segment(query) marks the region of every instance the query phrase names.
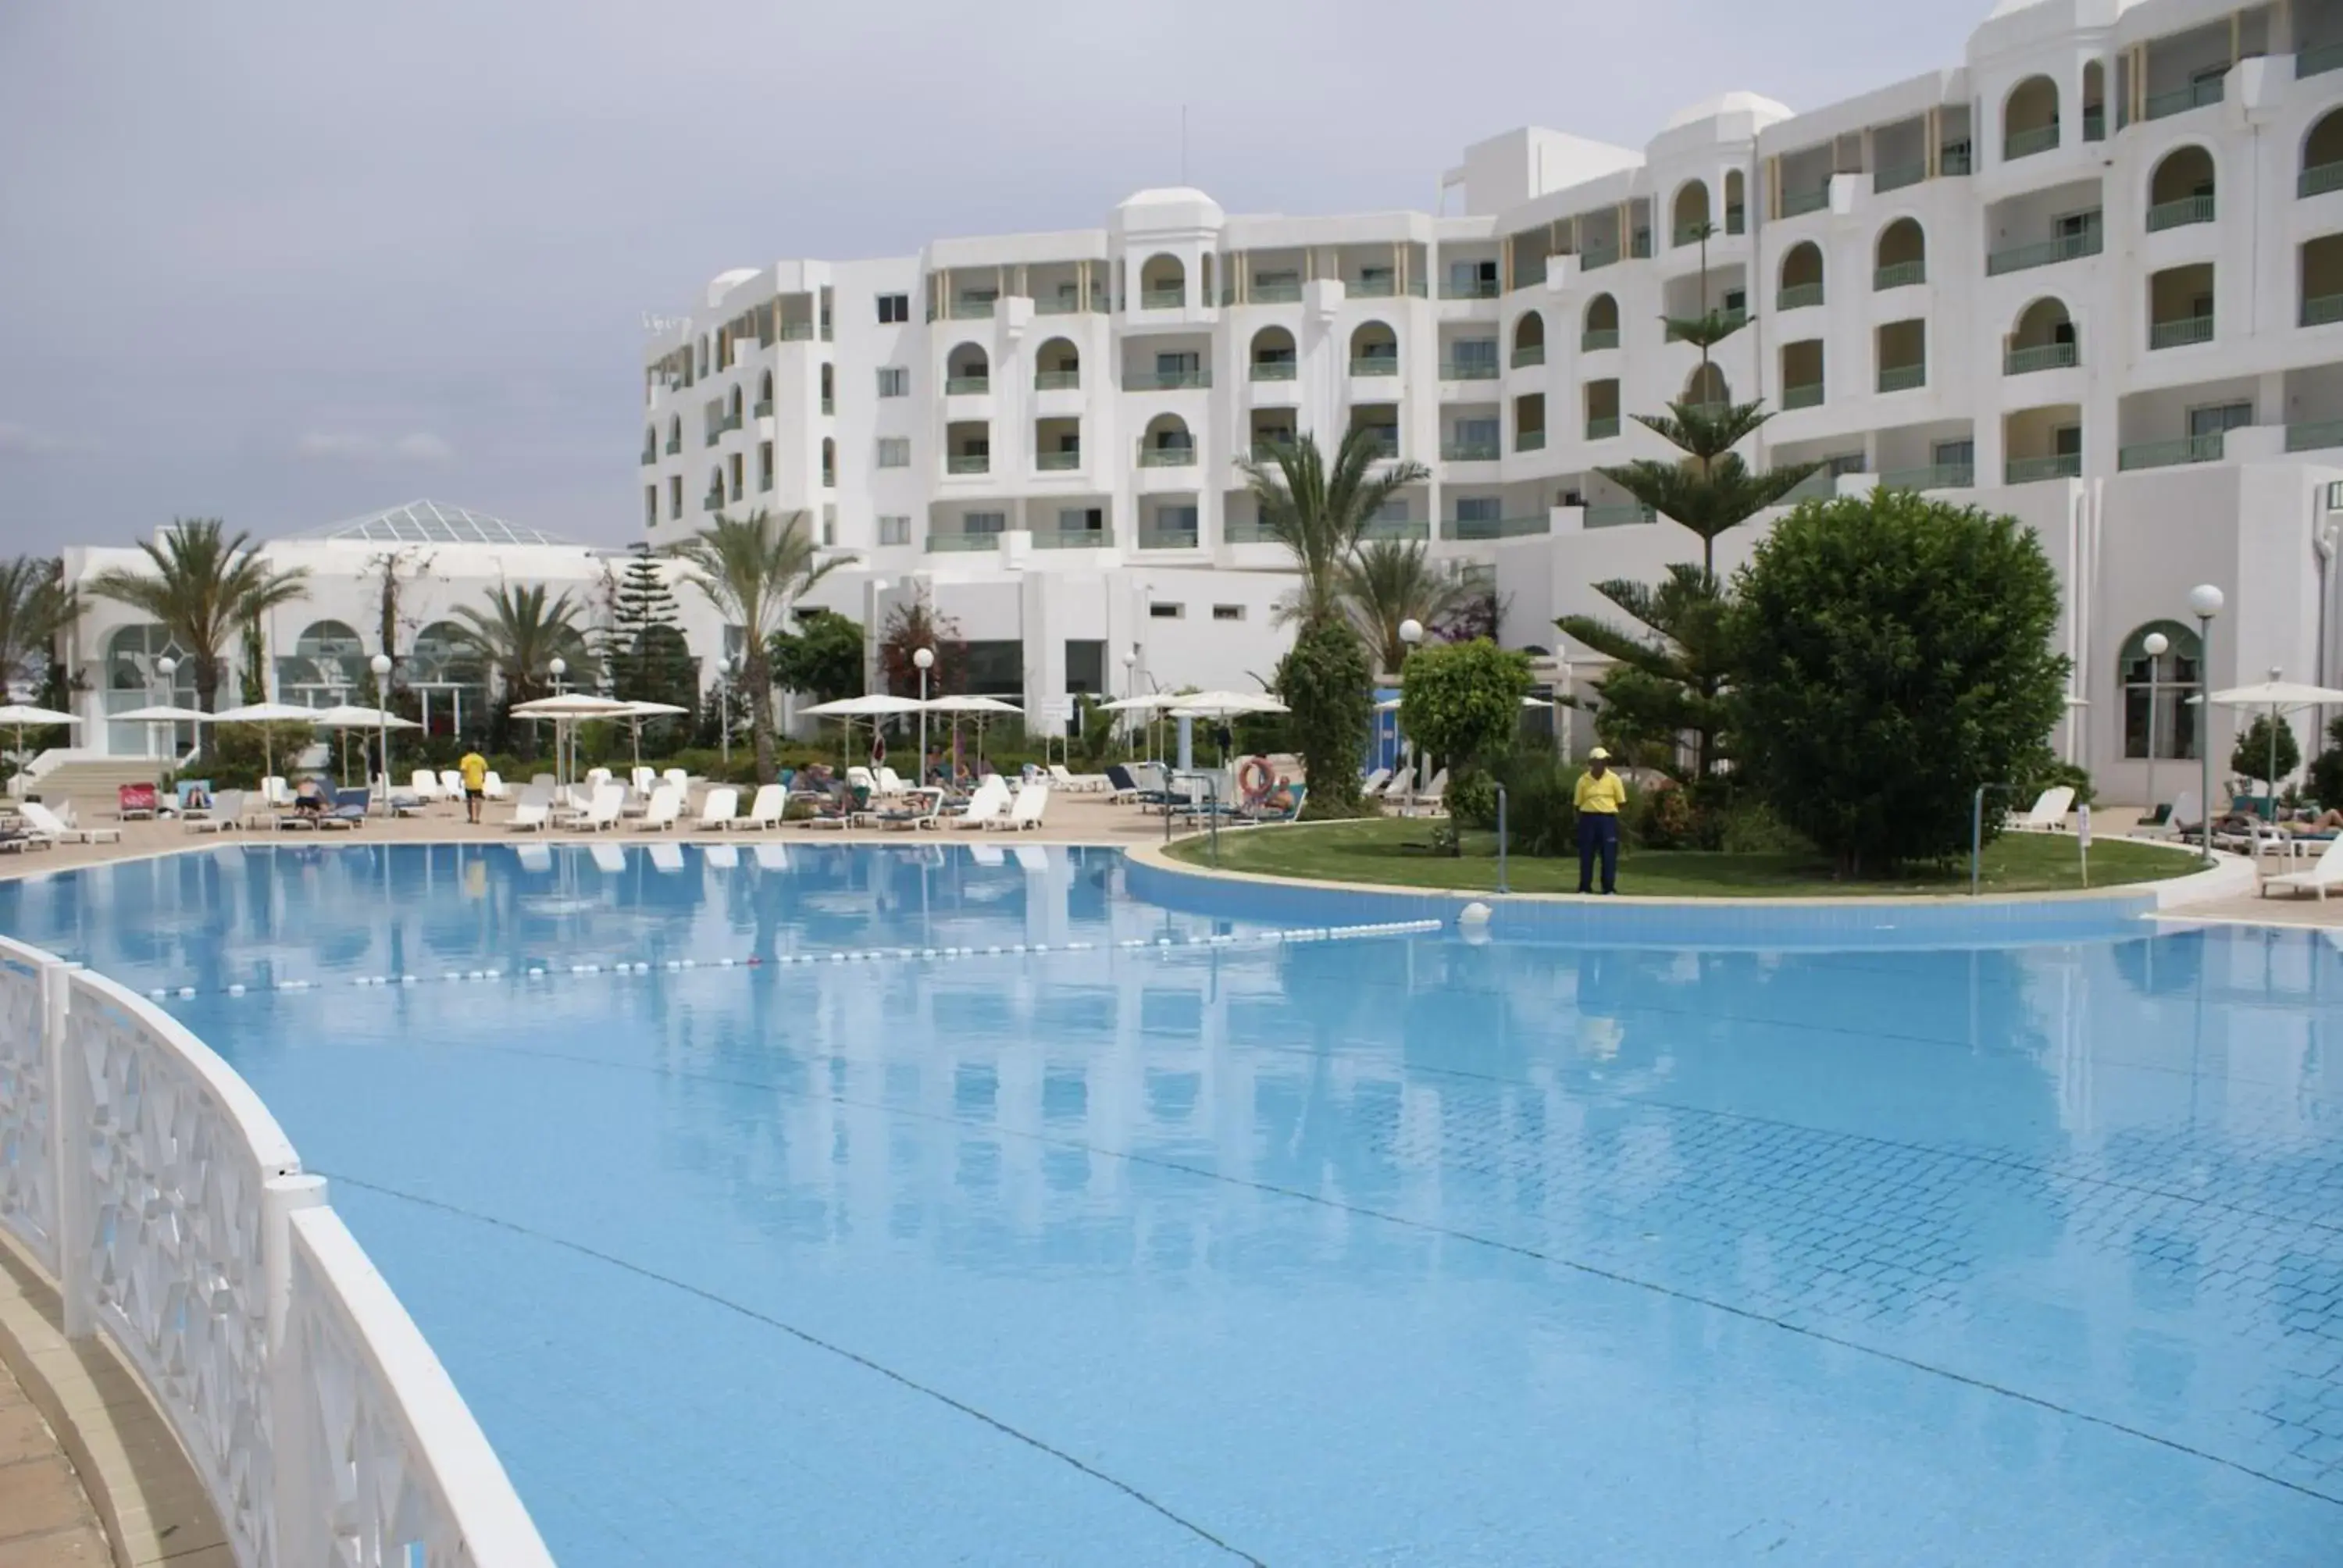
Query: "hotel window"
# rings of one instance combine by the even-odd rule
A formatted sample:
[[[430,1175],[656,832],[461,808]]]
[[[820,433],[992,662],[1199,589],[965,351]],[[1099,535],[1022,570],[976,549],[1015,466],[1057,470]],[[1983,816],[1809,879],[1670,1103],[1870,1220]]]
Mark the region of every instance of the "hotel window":
[[[909,467],[910,460],[910,443],[908,437],[882,437],[878,440],[877,466],[881,468],[900,468]]]
[[[971,535],[980,534],[995,535],[1006,532],[1006,513],[999,511],[971,511],[963,516],[963,532]]]
[[[882,325],[906,323],[909,319],[909,297],[907,294],[889,294],[877,297],[878,322]]]
[[[1151,618],[1182,618],[1184,615],[1184,604],[1155,602],[1149,605],[1149,612]]]
[[[1061,508],[1058,515],[1059,530],[1061,534],[1101,533],[1105,530],[1104,508],[1096,507]]]
[[[882,398],[904,397],[908,395],[908,368],[903,367],[883,367],[877,370],[878,396]]]
[[[669,518],[679,519],[683,514],[684,485],[680,475],[669,477]]]
[[[894,515],[879,517],[879,543],[882,546],[897,546],[908,544],[910,539],[910,519],[909,516]]]
[[[1223,604],[1214,606],[1212,609],[1212,618],[1216,621],[1242,621],[1245,618],[1245,608],[1242,605],[1231,605]]]
[[[646,486],[644,493],[645,504],[645,521],[647,526],[655,526],[659,518],[658,496],[657,486]]]

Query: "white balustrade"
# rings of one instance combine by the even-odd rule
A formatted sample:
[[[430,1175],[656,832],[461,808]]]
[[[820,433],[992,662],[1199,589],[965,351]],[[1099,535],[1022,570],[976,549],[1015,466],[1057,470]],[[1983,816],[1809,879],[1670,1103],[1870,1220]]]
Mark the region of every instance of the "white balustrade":
[[[248,1084],[174,1019],[116,983],[0,938],[0,1220],[58,1280],[69,1335],[102,1331],[112,1339],[176,1430],[219,1515],[239,1568],[302,1568],[324,1563],[427,1564],[428,1568],[548,1568],[551,1558],[476,1422],[412,1321],[327,1202],[324,1179],[301,1173],[297,1154]]]

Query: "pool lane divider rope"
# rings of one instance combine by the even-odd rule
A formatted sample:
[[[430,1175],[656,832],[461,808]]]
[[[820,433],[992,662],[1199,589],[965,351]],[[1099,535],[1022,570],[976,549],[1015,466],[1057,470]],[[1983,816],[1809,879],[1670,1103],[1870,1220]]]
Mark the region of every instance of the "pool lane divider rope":
[[[1292,928],[1251,932],[1121,940],[1110,942],[1024,943],[914,948],[900,947],[826,950],[710,960],[670,959],[659,965],[639,960],[586,963],[532,962],[520,969],[447,970],[436,978],[437,983],[489,982],[508,980],[549,980],[605,975],[646,975],[657,969],[669,972],[884,962],[949,962],[966,959],[1124,950],[1159,955],[1196,950],[1257,949],[1439,932],[1446,929],[1441,920],[1424,919],[1339,926]],[[146,992],[151,1000],[186,1000],[207,994],[240,997],[254,993],[317,990],[337,983],[310,979],[287,979],[266,984],[232,983],[222,988],[155,987]],[[431,977],[410,974],[351,976],[347,983],[354,987],[412,987],[431,982]]]

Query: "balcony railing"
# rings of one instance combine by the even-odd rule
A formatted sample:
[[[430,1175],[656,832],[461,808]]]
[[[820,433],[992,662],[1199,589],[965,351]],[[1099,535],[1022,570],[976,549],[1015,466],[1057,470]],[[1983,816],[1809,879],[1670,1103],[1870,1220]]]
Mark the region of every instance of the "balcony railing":
[[[1543,450],[1546,445],[1546,432],[1542,428],[1517,432],[1513,447],[1517,453]]]
[[[1141,307],[1147,310],[1177,309],[1183,307],[1185,301],[1185,286],[1143,288],[1141,293]]]
[[[1874,285],[1875,292],[1919,285],[1926,282],[1926,265],[1924,258],[1876,266]]]
[[[779,327],[779,338],[782,341],[811,341],[814,336],[814,327],[810,321],[783,322]]]
[[[753,417],[761,419],[771,416],[775,408],[772,399],[761,399],[753,405],[751,412]],[[822,400],[827,407],[830,400],[826,397]],[[829,411],[825,406],[825,412]]]
[[[1948,177],[1966,176],[1972,173],[1973,158],[1971,144],[1965,141],[1940,146],[1938,169],[1940,176]]]
[[[1620,259],[1620,249],[1615,244],[1595,243],[1583,246],[1578,254],[1581,272],[1591,271],[1609,266]]]
[[[1346,294],[1352,298],[1390,298],[1397,296],[1397,285],[1395,276],[1387,274],[1372,276],[1363,276],[1346,284]],[[1413,292],[1422,293],[1419,286]]]
[[[1633,258],[1644,259],[1652,256],[1652,235],[1649,229],[1637,229],[1631,237],[1629,254]]]
[[[2201,344],[2211,341],[2214,336],[2214,317],[2210,313],[2151,323],[2147,344],[2151,350]]]
[[[947,459],[947,470],[951,476],[986,475],[990,471],[990,454],[963,454],[950,455]]]
[[[2060,128],[2054,123],[2046,126],[2008,132],[2005,138],[2004,161],[2013,161],[2055,149],[2060,143]]]
[[[1881,487],[1916,491],[1973,487],[1975,483],[1975,466],[1970,463],[1933,465],[1883,473],[1878,481]]]
[[[1874,175],[1874,189],[1875,194],[1882,194],[1922,183],[1926,177],[1926,164],[1922,160],[1880,167]]]
[[[1399,372],[1399,360],[1394,354],[1353,357],[1349,363],[1350,374],[1354,377],[1396,377]]]
[[[1059,390],[1078,388],[1081,383],[1079,368],[1073,369],[1037,370],[1033,378],[1035,390]]]
[[[2006,462],[2006,483],[2014,485],[2058,478],[2079,477],[2081,464],[2081,455],[2077,452],[2029,458],[2012,458]]]
[[[1824,209],[1828,206],[1830,197],[1828,184],[1805,190],[1784,192],[1782,197],[1782,215],[1785,219]]]
[[[758,487],[760,492],[771,492],[775,487],[775,476],[769,471],[764,471],[759,473]]]
[[[1430,538],[1430,523],[1421,519],[1388,518],[1373,518],[1361,528],[1358,538],[1363,542],[1396,541],[1401,542],[1424,541]]]
[[[989,297],[970,297],[961,298],[954,303],[950,311],[950,318],[956,320],[990,319],[995,314],[996,300]]]
[[[2308,327],[2332,324],[2343,320],[2343,294],[2306,297],[2303,301],[2300,317],[2300,326]]]
[[[1139,456],[1139,467],[1147,468],[1188,467],[1197,465],[1196,448],[1192,445],[1141,447]]]
[[[1443,460],[1452,462],[1473,462],[1497,461],[1501,455],[1500,443],[1493,439],[1474,439],[1451,438],[1442,442],[1441,456]]]
[[[1745,208],[1741,204],[1727,205],[1725,210],[1725,231],[1728,236],[1740,236],[1745,234],[1746,225]]]
[[[665,444],[664,450],[667,455],[679,455],[682,449],[682,442],[679,433],[670,437]]]
[[[2343,447],[2343,419],[2293,424],[2286,427],[2285,449],[2291,452]]]
[[[1079,449],[1041,452],[1037,457],[1036,467],[1040,472],[1063,472],[1078,470],[1081,465],[1081,456]]]
[[[1793,410],[1820,406],[1825,400],[1825,383],[1816,381],[1809,383],[1785,387],[1781,398],[1781,407],[1785,410]]]
[[[2215,196],[2209,193],[2192,196],[2152,206],[2147,212],[2146,227],[2148,232],[2157,232],[2181,226],[2213,222],[2215,217]]]
[[[649,465],[654,464],[658,461],[659,454],[656,443],[645,447],[641,455],[640,460],[643,465]]]
[[[1821,306],[1825,301],[1824,284],[1817,282],[1785,286],[1777,291],[1777,310],[1784,311]]]
[[[1378,437],[1370,444],[1371,457],[1376,460],[1396,460],[1400,455],[1400,447],[1396,433],[1393,432]]]
[[[1658,519],[1654,508],[1636,503],[1623,503],[1589,506],[1584,508],[1583,526],[1589,529],[1654,523]]]
[[[1251,520],[1231,518],[1224,522],[1222,529],[1223,541],[1231,545],[1282,544],[1278,537],[1256,519]]]
[[[1086,310],[1094,313],[1104,313],[1109,307],[1104,289],[1093,287],[1087,306],[1078,291],[1035,299],[1034,307],[1036,316],[1056,316],[1082,313]]]
[[[2307,198],[2343,188],[2343,161],[2306,166],[2298,178],[2298,198]]]
[[[1298,303],[1302,296],[1302,284],[1297,279],[1255,280],[1248,292],[1247,303],[1261,304],[1279,304]]]
[[[1588,440],[1598,440],[1614,437],[1620,434],[1622,421],[1616,415],[1608,417],[1589,417],[1585,422],[1585,434]]]
[[[1440,378],[1444,381],[1458,381],[1496,379],[1500,369],[1493,358],[1488,360],[1443,361],[1440,369]]]
[[[723,490],[719,487],[704,493],[701,505],[703,510],[711,511],[720,510],[726,503]]]
[[[1210,368],[1200,367],[1194,369],[1176,370],[1126,370],[1124,390],[1134,392],[1203,388],[1212,386]]]
[[[1837,472],[1828,465],[1817,468],[1785,493],[1782,498],[1783,503],[1795,504],[1809,500],[1832,498],[1835,497]]]
[[[1544,365],[1545,361],[1544,344],[1539,343],[1518,347],[1512,351],[1510,365],[1513,369]]]
[[[2005,357],[2005,376],[2014,376],[2075,367],[2079,363],[2077,343],[2068,341],[2006,348]]]
[[[1618,328],[1589,328],[1583,333],[1581,341],[1582,352],[1593,352],[1618,348],[1620,337]]]
[[[926,554],[965,553],[995,549],[1001,536],[999,532],[940,532],[929,534],[925,542]]]
[[[1031,534],[1031,547],[1036,549],[1074,549],[1111,548],[1113,541],[1112,529],[1101,528],[1036,530]]]
[[[2094,220],[2082,231],[2036,243],[2008,248],[1987,255],[1987,276],[1998,276],[2100,254],[2104,246],[2104,231],[2099,223]]]
[[[1498,279],[1476,277],[1463,282],[1453,278],[1443,280],[1440,292],[1440,298],[1450,300],[1495,299],[1500,294],[1500,284]]]
[[[2103,142],[2106,137],[2106,119],[2104,105],[2088,105],[2084,107],[2082,115],[2082,133],[2085,143]]]
[[[2135,444],[2118,448],[2118,470],[2132,470],[2219,461],[2224,454],[2224,432],[2212,432],[2187,437]]]
[[[2151,121],[2220,102],[2223,98],[2226,75],[2207,78],[2173,90],[2148,95],[2144,104],[2144,119]]]
[[[2328,73],[2343,67],[2343,43],[2333,43],[2305,49],[2297,54],[2296,76],[2299,78]]]
[[[1926,385],[1926,366],[1924,362],[1899,366],[1882,366],[1877,373],[1876,384],[1878,392],[1885,394],[1917,388]]]
[[[1298,362],[1292,359],[1277,360],[1254,360],[1249,367],[1250,380],[1264,382],[1291,382],[1298,378]]]
[[[1141,528],[1137,536],[1137,548],[1141,550],[1162,550],[1192,549],[1199,547],[1200,536],[1195,528]]]
[[[1454,518],[1443,519],[1441,526],[1441,538],[1459,541],[1481,541],[1546,535],[1551,531],[1551,518],[1548,514],[1531,517]]]
[[[1294,437],[1289,433],[1282,436],[1274,434],[1257,436],[1246,452],[1250,460],[1257,464],[1273,467],[1281,451],[1291,451]]]
[[[989,375],[965,375],[947,377],[945,390],[948,396],[969,396],[988,394],[990,389]]]

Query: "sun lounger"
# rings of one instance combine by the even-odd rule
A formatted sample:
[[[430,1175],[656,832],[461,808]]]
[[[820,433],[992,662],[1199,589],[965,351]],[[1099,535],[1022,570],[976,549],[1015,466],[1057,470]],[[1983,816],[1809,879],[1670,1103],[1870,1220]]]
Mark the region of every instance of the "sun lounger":
[[[541,800],[526,799],[517,803],[508,825],[515,831],[538,831],[549,829],[551,824],[550,803]]]
[[[1106,791],[1110,786],[1108,776],[1102,773],[1075,775],[1064,764],[1049,764],[1047,770],[1051,780],[1057,788],[1072,792],[1093,793]]]
[[[72,842],[89,844],[121,840],[119,828],[83,828],[65,822],[41,801],[25,801],[17,809],[27,825],[27,836],[45,839],[53,843]]]
[[[2013,829],[2029,831],[2050,831],[2062,828],[2075,798],[2075,789],[2066,786],[2054,786],[2042,791],[2024,816],[2009,824]]]
[[[628,781],[631,789],[639,795],[648,797],[658,782],[658,771],[650,767],[636,767],[630,770]]]
[[[654,789],[642,818],[637,824],[639,830],[663,831],[674,828],[680,817],[684,802],[682,793],[672,785],[662,784]]]
[[[1008,816],[994,819],[986,826],[1015,832],[1041,828],[1051,786],[1041,783],[1026,783],[1020,786]]]
[[[2274,887],[2289,892],[2310,891],[2323,903],[2330,889],[2343,890],[2343,838],[2328,842],[2318,859],[2307,869],[2261,878],[2258,894],[2265,897]]]
[[[617,827],[624,806],[625,791],[621,786],[605,781],[596,785],[586,811],[576,825],[583,830],[597,832]]]
[[[445,798],[446,794],[437,773],[427,769],[417,769],[412,771],[407,794],[427,804]]]
[[[509,789],[496,770],[488,770],[484,774],[483,794],[487,800],[500,801],[509,799]]]
[[[189,832],[226,831],[241,826],[244,815],[245,790],[226,789],[218,792],[208,810],[200,815],[190,815],[186,825]]]
[[[788,796],[782,784],[760,785],[748,811],[732,819],[730,826],[750,829],[779,828],[784,820]]]
[[[1393,779],[1393,770],[1386,767],[1379,767],[1367,775],[1361,784],[1360,794],[1362,800],[1378,799]]]
[[[877,819],[882,828],[900,828],[910,830],[941,828],[944,795],[940,789],[928,789],[910,791],[907,805],[877,813]]]
[[[739,791],[733,787],[720,786],[709,789],[703,799],[700,812],[694,825],[699,829],[721,831],[729,827],[738,815]]]
[[[983,829],[1002,816],[1011,802],[1003,785],[999,790],[981,784],[970,798],[959,816],[951,819],[952,826],[961,829]]]
[[[662,781],[689,795],[690,778],[684,769],[670,767],[659,776]]]
[[[117,815],[120,819],[151,819],[157,815],[158,802],[156,787],[151,784],[128,784],[119,786],[117,791]]]
[[[372,793],[367,788],[337,789],[332,807],[317,817],[313,825],[321,829],[329,828],[354,830],[365,824]]]

